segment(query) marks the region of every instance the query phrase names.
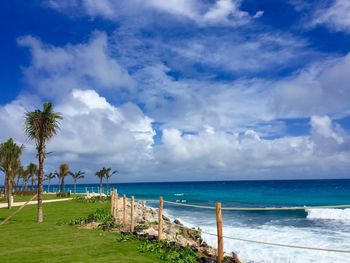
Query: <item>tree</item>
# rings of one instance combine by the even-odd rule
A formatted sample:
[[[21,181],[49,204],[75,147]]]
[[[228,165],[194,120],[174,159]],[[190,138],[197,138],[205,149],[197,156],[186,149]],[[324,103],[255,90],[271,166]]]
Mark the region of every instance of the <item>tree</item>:
[[[35,190],[34,189],[35,175],[36,177],[38,173],[38,169],[36,164],[32,163],[30,163],[27,167],[27,173],[29,174],[28,178],[31,179],[31,190]]]
[[[62,163],[64,164],[61,164],[59,168],[59,172],[61,180],[61,190],[64,194],[65,190],[65,186],[64,179],[69,173],[69,165],[66,163]]]
[[[0,165],[5,174],[6,182],[7,193],[8,205],[9,210],[12,206],[11,198],[12,194],[12,182],[14,178],[16,170],[16,167],[17,169],[20,158],[20,157],[24,149],[23,145],[20,146],[13,142],[12,138],[11,138],[4,143],[0,144]]]
[[[99,188],[100,197],[102,197],[102,181],[104,177],[105,173],[104,168],[95,173],[95,176],[99,177],[100,183],[100,190]]]
[[[76,193],[76,184],[77,180],[82,179],[84,178],[85,172],[81,171],[80,171],[73,173],[74,172],[69,172],[69,173],[72,177],[74,181],[74,193]]]
[[[109,179],[115,174],[119,172],[115,170],[116,171],[112,171],[112,169],[110,168],[103,168],[104,170],[104,176],[106,179],[107,189],[109,189]]]
[[[55,136],[59,128],[59,121],[63,117],[58,113],[53,112],[53,105],[50,103],[44,103],[42,111],[38,109],[32,112],[27,112],[25,115],[25,132],[27,136],[31,139],[35,141],[36,145],[38,161],[39,165],[38,182],[38,221],[39,223],[43,221],[42,201],[43,185],[43,173],[44,161],[46,157],[46,143]]]
[[[50,192],[50,184],[51,180],[55,178],[56,176],[56,174],[54,173],[50,173],[45,175],[45,180],[48,180],[48,192]]]
[[[21,174],[22,180],[22,191],[25,190],[27,190],[27,185],[29,177],[29,174],[27,169],[24,169],[22,175]]]
[[[57,190],[57,192],[60,192],[61,190],[61,184],[60,186],[61,182],[61,177],[59,172],[55,171],[54,173],[58,180],[57,187],[58,185]]]
[[[23,173],[24,175],[25,171],[23,167],[20,163],[19,161],[18,165],[19,165],[16,170],[16,188],[18,192],[19,190],[19,182],[22,177],[23,179]],[[23,186],[22,187],[23,189]]]

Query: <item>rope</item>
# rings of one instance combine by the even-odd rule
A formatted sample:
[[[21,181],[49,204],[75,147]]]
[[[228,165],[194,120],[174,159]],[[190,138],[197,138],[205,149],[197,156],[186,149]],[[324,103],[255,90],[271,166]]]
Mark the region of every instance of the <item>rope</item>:
[[[350,253],[350,250],[339,249],[327,248],[323,248],[311,247],[298,245],[280,244],[282,243],[267,242],[248,239],[223,236],[224,238],[237,241],[253,243],[265,245],[281,247],[288,248],[302,249],[318,251],[329,252],[346,253]],[[336,208],[350,208],[350,205],[336,205],[334,206],[315,206],[293,207],[283,207],[261,208],[248,208],[234,207],[222,208],[222,210],[234,210],[239,211],[245,210],[249,211],[274,210],[296,210],[313,209]],[[199,208],[210,209],[215,209],[215,207],[187,204],[168,201],[162,201],[165,203],[182,206]],[[176,225],[180,228],[192,231],[195,231],[201,234],[205,234],[217,237],[217,235],[212,233],[206,232],[198,229],[192,228],[187,227],[182,225]],[[149,202],[157,202],[160,200],[143,200]]]
[[[234,207],[223,207],[222,210],[237,211],[262,211],[289,210],[297,210],[316,209],[337,208],[350,208],[350,205],[335,205],[331,206],[305,206],[285,207]],[[217,208],[210,206],[197,205],[180,203],[169,201],[164,201],[164,203],[181,206],[198,208],[207,209],[211,209],[213,210]]]
[[[285,244],[269,242],[260,241],[248,239],[230,237],[228,236],[223,236],[223,238],[224,238],[232,240],[245,242],[254,243],[266,245],[282,247],[289,248],[304,249],[318,251],[332,252],[345,253],[350,253],[350,250],[337,249],[329,248],[320,248],[304,246],[294,245]],[[195,231],[199,233],[217,237],[217,234],[215,234],[200,230],[194,228],[190,228],[182,225],[176,225],[180,228],[187,229],[185,230]]]
[[[38,195],[36,193],[31,199],[27,201],[21,206],[13,213],[9,216],[3,221],[0,224],[1,225],[5,224],[8,221],[19,212],[31,201]]]

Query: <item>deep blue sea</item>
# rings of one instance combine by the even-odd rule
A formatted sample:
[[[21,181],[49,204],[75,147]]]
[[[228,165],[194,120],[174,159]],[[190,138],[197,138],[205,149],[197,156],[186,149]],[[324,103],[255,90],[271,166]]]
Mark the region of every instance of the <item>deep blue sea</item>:
[[[282,181],[239,181],[205,182],[147,183],[110,184],[108,188],[116,188],[119,194],[134,195],[136,199],[151,200],[158,200],[160,195],[166,200],[181,203],[215,206],[215,202],[221,202],[223,207],[266,207],[299,206],[330,205],[350,204],[350,180],[286,180]],[[257,211],[243,212],[223,211],[224,235],[261,241],[326,248],[345,249],[350,250],[350,209],[315,209],[317,210],[285,211]],[[350,262],[350,254],[314,251],[276,247],[224,239],[225,252],[235,251],[244,262]],[[207,232],[216,233],[215,216],[215,210],[209,210],[177,206],[165,204],[165,213],[172,219],[178,218],[189,226],[200,227]],[[77,186],[78,192],[99,192],[97,183]],[[211,245],[216,246],[215,237],[204,235],[205,240]],[[157,203],[150,201],[148,205],[157,208]],[[67,190],[74,188],[70,185],[66,185]]]

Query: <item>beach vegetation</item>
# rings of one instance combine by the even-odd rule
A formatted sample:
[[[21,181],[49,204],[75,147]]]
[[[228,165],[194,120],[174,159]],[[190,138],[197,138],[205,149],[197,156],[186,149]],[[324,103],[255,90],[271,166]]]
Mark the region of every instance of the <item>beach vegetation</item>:
[[[43,104],[43,110],[37,109],[31,112],[27,112],[25,115],[25,132],[29,139],[34,140],[36,144],[37,156],[39,165],[38,176],[38,207],[37,222],[43,222],[42,196],[43,192],[44,163],[47,154],[46,149],[46,143],[55,136],[59,128],[59,120],[63,118],[60,114],[53,111],[53,105],[48,102]]]
[[[10,209],[12,205],[12,196],[13,188],[12,190],[13,181],[16,171],[20,165],[20,157],[24,149],[24,145],[18,145],[10,138],[5,142],[1,144],[0,145],[0,165],[5,175],[5,192],[7,193],[8,207]]]
[[[73,179],[74,185],[74,193],[76,193],[76,186],[77,180],[82,179],[84,178],[85,172],[81,171],[76,171],[78,172],[69,172],[69,176],[70,174]]]

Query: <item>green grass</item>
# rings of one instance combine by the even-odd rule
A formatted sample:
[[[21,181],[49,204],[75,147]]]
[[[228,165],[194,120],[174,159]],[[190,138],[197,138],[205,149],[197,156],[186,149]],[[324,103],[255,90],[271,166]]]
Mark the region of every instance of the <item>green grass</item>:
[[[98,208],[108,207],[107,203],[103,204],[99,203],[83,203],[74,201],[61,202],[44,204],[44,215],[45,221],[39,225],[36,221],[36,205],[27,206],[8,222],[0,227],[0,262],[4,263],[11,262],[90,262],[163,262],[153,253],[140,253],[137,247],[141,244],[139,240],[131,240],[123,242],[116,242],[120,234],[105,232],[95,229],[94,230],[82,229],[58,223],[79,217],[86,216],[94,211]],[[16,207],[10,210],[4,208],[0,209],[0,221],[4,220],[7,216],[17,209]]]

